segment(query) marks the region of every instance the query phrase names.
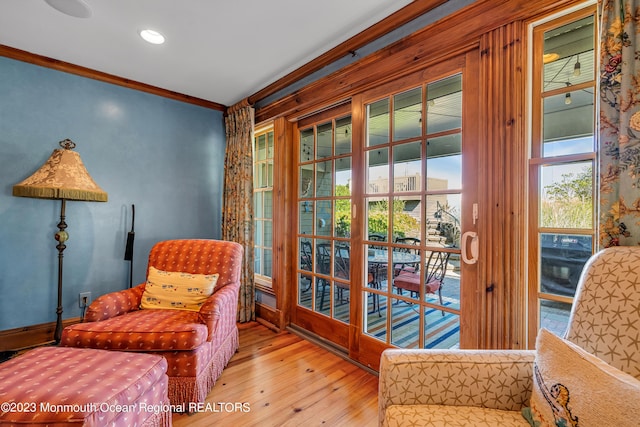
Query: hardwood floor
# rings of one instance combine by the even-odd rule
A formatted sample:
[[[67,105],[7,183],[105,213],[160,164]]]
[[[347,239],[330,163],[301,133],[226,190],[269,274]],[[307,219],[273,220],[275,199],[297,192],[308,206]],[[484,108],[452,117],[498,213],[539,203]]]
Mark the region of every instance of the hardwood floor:
[[[377,426],[377,393],[378,377],[330,352],[289,332],[276,333],[257,323],[240,324],[240,350],[231,360],[207,398],[203,410],[193,414],[173,414],[173,427],[224,426],[358,426]]]

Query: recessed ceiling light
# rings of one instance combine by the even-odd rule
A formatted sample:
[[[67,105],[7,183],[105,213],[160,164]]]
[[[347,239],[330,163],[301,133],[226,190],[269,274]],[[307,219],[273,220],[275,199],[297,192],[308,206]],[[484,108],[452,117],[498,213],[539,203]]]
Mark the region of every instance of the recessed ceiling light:
[[[146,41],[153,44],[163,44],[165,41],[165,37],[160,33],[154,30],[148,29],[144,29],[146,30],[141,30],[139,33],[142,38]]]
[[[92,13],[90,8],[87,3],[83,0],[45,0],[45,2],[53,8],[66,15],[78,18],[87,18],[91,17]]]

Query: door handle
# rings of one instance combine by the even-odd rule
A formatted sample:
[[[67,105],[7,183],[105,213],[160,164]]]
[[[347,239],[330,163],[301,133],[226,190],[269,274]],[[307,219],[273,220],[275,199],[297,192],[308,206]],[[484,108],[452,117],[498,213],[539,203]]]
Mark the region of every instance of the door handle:
[[[462,248],[461,253],[463,261],[467,264],[474,264],[478,261],[479,245],[478,236],[476,232],[470,231],[466,231],[462,236]],[[471,254],[470,259],[467,255],[468,249]],[[469,239],[470,241],[469,247],[467,247]]]

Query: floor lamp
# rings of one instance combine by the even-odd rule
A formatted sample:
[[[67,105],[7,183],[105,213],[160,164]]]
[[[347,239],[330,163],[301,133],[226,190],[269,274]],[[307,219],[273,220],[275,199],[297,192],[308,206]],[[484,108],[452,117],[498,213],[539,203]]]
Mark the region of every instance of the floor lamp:
[[[108,195],[96,184],[87,171],[78,153],[71,150],[77,145],[68,138],[59,143],[62,148],[54,150],[46,162],[32,175],[13,187],[13,196],[61,200],[60,221],[57,226],[59,230],[54,235],[57,242],[58,258],[57,318],[54,336],[56,343],[60,342],[62,331],[63,252],[66,247],[65,243],[69,237],[66,231],[65,212],[66,200],[85,201],[96,201],[107,202]]]

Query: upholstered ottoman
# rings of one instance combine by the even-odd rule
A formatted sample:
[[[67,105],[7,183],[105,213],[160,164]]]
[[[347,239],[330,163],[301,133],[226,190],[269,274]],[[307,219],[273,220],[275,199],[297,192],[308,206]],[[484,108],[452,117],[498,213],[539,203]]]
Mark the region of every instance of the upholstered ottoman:
[[[60,347],[40,347],[0,364],[0,425],[36,425],[59,426],[74,424],[88,426],[171,426],[171,414],[167,393],[168,378],[166,374],[167,364],[166,359],[155,355]]]

